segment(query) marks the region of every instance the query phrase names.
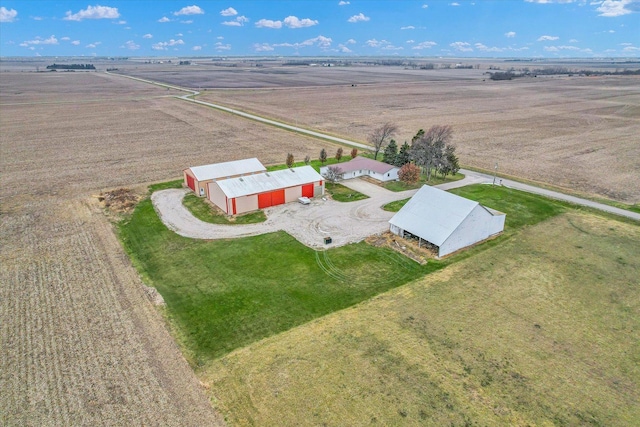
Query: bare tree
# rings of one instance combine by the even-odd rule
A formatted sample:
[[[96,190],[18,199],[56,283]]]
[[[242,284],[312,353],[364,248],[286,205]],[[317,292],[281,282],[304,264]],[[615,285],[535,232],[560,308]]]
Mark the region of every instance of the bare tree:
[[[335,158],[338,162],[340,161],[343,155],[343,148],[338,148],[336,153]]]
[[[353,148],[351,151],[351,157],[353,160],[356,156],[357,158],[358,150],[357,148]]]
[[[340,179],[341,179],[343,174],[343,170],[340,167],[336,166],[329,166],[326,171],[324,177],[328,180],[332,182],[336,182]]]
[[[311,161],[310,156],[308,155],[306,155],[304,159],[304,163],[307,165],[309,165]]]
[[[377,160],[377,155],[387,142],[391,138],[398,132],[398,126],[389,122],[376,129],[369,135],[367,139],[370,144],[374,147],[374,159]]]
[[[434,125],[426,133],[422,129],[412,138],[411,155],[416,164],[424,168],[427,177],[427,181],[430,180],[432,169],[438,166],[442,162],[445,148],[452,138],[453,130],[451,126],[447,125]]]
[[[286,163],[287,167],[292,168],[292,167],[294,163],[294,157],[292,153],[288,153],[286,159]]]

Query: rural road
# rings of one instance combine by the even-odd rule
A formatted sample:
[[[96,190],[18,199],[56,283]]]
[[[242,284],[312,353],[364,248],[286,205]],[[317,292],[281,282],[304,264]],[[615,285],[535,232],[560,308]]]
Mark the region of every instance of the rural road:
[[[111,74],[136,80],[150,84],[187,92],[188,94],[176,97],[183,100],[213,108],[263,123],[310,136],[368,150],[373,147],[360,143],[291,125],[212,103],[197,100],[190,98],[200,93],[196,91],[158,82],[120,74]],[[574,196],[503,178],[497,178],[502,180],[502,185],[507,187],[564,201],[583,206],[589,207],[635,220],[640,222],[640,213],[638,213]],[[471,180],[466,180],[452,183],[441,188],[445,190],[463,185],[469,185],[473,179],[473,183],[492,182],[494,176],[464,169],[459,171]]]

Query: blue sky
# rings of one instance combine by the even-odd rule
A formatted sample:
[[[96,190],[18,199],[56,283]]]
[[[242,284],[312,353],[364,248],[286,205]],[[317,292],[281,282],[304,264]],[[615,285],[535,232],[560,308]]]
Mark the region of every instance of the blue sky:
[[[295,56],[332,56],[503,57],[640,57],[640,0],[509,0],[441,1],[385,0],[371,1],[345,0],[238,1],[234,0],[140,1],[68,1],[0,0],[0,56],[236,56],[244,55]]]

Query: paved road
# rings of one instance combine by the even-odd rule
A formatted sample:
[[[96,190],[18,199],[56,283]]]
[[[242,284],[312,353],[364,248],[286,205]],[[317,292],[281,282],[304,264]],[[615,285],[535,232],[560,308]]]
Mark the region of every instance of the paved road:
[[[120,76],[160,86],[183,91],[189,93],[177,98],[241,116],[256,121],[311,136],[347,145],[370,150],[371,146],[340,138],[280,122],[212,103],[197,100],[190,98],[200,92],[192,90],[139,78],[118,74],[113,74]],[[625,217],[640,221],[640,214],[593,201],[515,181],[502,178],[502,185],[508,187],[565,201],[579,205],[586,206]],[[440,188],[447,190],[472,183],[492,182],[494,176],[467,170],[461,168],[460,172],[470,179],[446,184]]]

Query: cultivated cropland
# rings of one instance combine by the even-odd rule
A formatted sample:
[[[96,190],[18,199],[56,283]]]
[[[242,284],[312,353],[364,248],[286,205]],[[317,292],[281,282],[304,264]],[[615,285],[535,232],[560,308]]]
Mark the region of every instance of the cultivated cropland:
[[[361,243],[316,253],[283,232],[226,241],[200,241],[184,238],[163,227],[148,197],[148,185],[179,180],[185,167],[256,156],[266,165],[282,164],[288,152],[298,161],[326,149],[330,156],[340,146],[176,98],[186,92],[130,79],[126,75],[201,91],[195,98],[359,142],[380,122],[394,122],[400,127],[400,142],[435,124],[451,124],[461,164],[491,171],[497,161],[500,173],[616,203],[640,203],[640,79],[636,76],[542,76],[492,82],[485,73],[492,64],[478,60],[479,69],[440,68],[428,70],[368,64],[347,67],[293,66],[273,61],[195,61],[186,66],[141,60],[96,61],[96,72],[40,72],[48,62],[1,61],[0,71],[0,425],[194,425],[638,425],[640,421],[640,285],[640,227],[635,223],[504,189],[461,188],[459,192],[508,213],[504,236],[447,260],[422,266],[396,253]],[[126,186],[142,199],[134,213],[121,215],[103,208],[97,195]],[[168,305],[153,306],[144,286],[157,286]],[[575,64],[576,69],[612,70],[609,64]],[[309,308],[301,304],[321,293]],[[282,285],[284,294],[271,293]]]

